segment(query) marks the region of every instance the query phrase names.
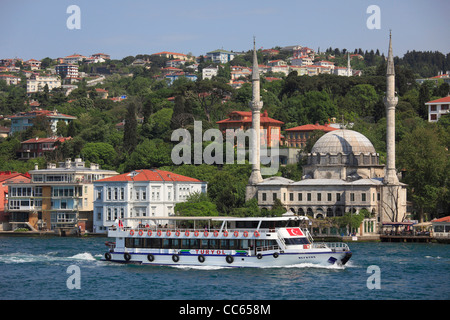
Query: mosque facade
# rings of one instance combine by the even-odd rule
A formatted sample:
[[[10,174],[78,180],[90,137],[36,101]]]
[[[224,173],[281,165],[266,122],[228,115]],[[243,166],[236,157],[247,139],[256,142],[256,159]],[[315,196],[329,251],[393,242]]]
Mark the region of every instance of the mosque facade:
[[[328,132],[317,141],[307,156],[307,162],[303,167],[303,178],[299,181],[295,181],[281,177],[272,177],[264,179],[256,179],[250,178],[247,188],[247,200],[257,197],[259,207],[263,210],[270,210],[278,198],[286,209],[296,214],[311,216],[315,218],[336,217],[343,216],[347,211],[356,214],[365,214],[366,218],[358,234],[363,235],[378,234],[382,223],[401,222],[406,218],[406,185],[399,182],[395,165],[395,108],[397,101],[395,94],[395,78],[391,39],[390,38],[387,74],[387,85],[385,101],[387,120],[387,156],[386,165],[381,164],[379,155],[369,140],[363,135],[353,130],[343,129]],[[259,172],[259,163],[252,170]]]

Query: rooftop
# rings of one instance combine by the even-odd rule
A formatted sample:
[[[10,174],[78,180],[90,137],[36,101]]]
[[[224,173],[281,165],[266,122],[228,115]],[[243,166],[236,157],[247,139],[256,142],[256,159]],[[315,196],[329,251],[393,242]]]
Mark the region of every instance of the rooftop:
[[[446,96],[448,97],[445,97],[431,101],[430,101],[425,104],[435,104],[446,103],[450,103],[450,96]]]
[[[162,170],[154,169],[141,169],[107,178],[96,181],[99,182],[124,182],[131,181],[135,182],[144,181],[156,181],[165,182],[163,181],[172,182],[203,182],[197,179],[188,177],[174,173]]]

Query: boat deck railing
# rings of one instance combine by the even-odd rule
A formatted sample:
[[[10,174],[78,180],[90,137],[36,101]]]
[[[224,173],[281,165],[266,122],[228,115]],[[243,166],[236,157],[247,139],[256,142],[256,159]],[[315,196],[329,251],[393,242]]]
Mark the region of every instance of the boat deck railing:
[[[280,250],[280,247],[277,245],[271,245],[273,246],[268,246],[256,247],[256,251],[257,253],[265,251],[271,251]]]
[[[198,234],[203,236],[210,237],[222,236],[226,231],[229,238],[235,236],[235,232],[240,237],[242,236],[250,238],[256,238],[264,234],[266,235],[271,234],[276,234],[277,230],[269,228],[237,228],[233,229],[225,228],[227,229],[213,228],[214,227],[208,228],[201,227],[199,228],[187,228],[183,227],[177,228],[172,226],[164,227],[159,226],[155,226],[127,227],[119,228],[115,226],[109,227],[109,231],[119,231],[128,233],[132,230],[136,233],[142,230],[143,234],[146,234],[150,230],[152,234],[156,234],[159,232],[164,236],[168,235],[173,236],[177,234],[180,236],[184,236],[188,232],[191,236],[198,231]]]
[[[335,252],[344,251],[350,251],[350,250],[347,244],[343,242],[316,242],[312,243],[312,248],[328,248]]]

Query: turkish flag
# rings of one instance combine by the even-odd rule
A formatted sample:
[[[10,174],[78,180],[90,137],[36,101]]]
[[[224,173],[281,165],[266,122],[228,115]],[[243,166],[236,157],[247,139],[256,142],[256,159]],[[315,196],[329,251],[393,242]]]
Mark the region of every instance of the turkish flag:
[[[288,228],[286,229],[291,236],[304,236],[300,228]]]
[[[119,220],[119,228],[123,228],[123,224],[121,220]]]

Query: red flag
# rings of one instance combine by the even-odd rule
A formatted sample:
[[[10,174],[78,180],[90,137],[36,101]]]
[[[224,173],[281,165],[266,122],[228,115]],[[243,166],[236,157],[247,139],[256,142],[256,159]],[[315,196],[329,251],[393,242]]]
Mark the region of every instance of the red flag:
[[[119,228],[123,228],[123,224],[121,220],[119,220]]]
[[[304,236],[300,228],[288,228],[286,229],[291,236]]]

